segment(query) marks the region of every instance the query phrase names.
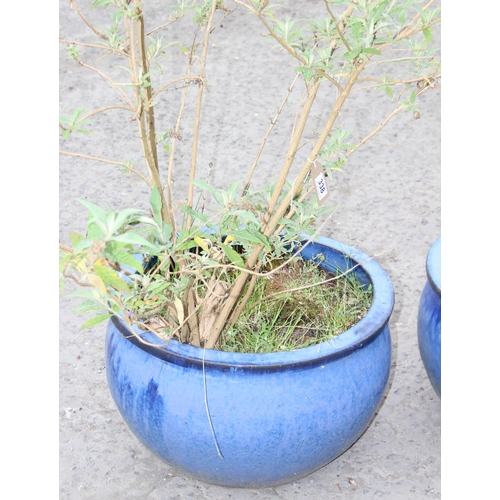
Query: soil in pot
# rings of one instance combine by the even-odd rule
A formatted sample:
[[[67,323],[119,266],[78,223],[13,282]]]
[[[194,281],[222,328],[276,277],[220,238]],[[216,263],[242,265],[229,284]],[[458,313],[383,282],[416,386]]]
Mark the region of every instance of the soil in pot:
[[[219,348],[223,351],[253,353],[263,353],[304,348],[323,342],[344,332],[360,320],[367,312],[371,304],[372,294],[371,286],[359,283],[354,275],[338,275],[319,268],[317,262],[295,259],[273,274],[259,281],[247,304],[245,311],[238,321],[222,334]]]
[[[355,273],[331,272],[320,267],[321,258],[306,260],[298,257],[288,261],[280,261],[274,264],[276,270],[258,279],[241,315],[236,322],[226,328],[215,348],[222,351],[248,353],[266,353],[300,349],[324,342],[346,331],[366,315],[372,300],[372,288],[370,284],[363,284],[358,281]],[[151,327],[160,336],[168,341],[171,337],[184,341],[172,328],[161,328],[168,310],[164,310],[144,323]],[[247,295],[245,290],[237,308]],[[228,281],[234,279],[231,273],[227,274]],[[147,271],[153,266],[145,266]]]

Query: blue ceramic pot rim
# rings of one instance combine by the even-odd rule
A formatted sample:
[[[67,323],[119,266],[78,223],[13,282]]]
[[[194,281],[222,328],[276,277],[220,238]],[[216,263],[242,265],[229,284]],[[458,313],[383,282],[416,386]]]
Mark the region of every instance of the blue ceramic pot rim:
[[[285,369],[289,366],[305,365],[310,366],[320,364],[330,358],[340,358],[360,349],[375,340],[388,324],[394,305],[394,291],[390,278],[380,265],[372,258],[355,248],[326,237],[317,237],[314,242],[334,249],[347,255],[360,265],[369,277],[373,286],[374,294],[371,306],[365,317],[345,332],[323,343],[297,350],[263,354],[235,353],[201,348],[181,343],[173,339],[167,342],[150,332],[144,332],[134,327],[134,331],[149,344],[141,342],[136,336],[131,334],[126,324],[119,317],[113,317],[111,321],[124,337],[141,349],[161,359],[183,366],[209,367],[226,371],[235,369],[272,371]]]
[[[429,250],[427,257],[426,264],[426,270],[427,278],[432,288],[439,297],[441,297],[441,235],[433,244]]]

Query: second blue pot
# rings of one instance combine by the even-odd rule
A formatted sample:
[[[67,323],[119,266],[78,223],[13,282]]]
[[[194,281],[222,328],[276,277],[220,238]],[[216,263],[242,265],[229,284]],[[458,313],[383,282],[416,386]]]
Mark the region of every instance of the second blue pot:
[[[422,291],[419,305],[417,326],[419,347],[421,358],[432,386],[440,398],[441,394],[441,238],[439,237],[431,247],[427,255],[426,266],[427,280]]]

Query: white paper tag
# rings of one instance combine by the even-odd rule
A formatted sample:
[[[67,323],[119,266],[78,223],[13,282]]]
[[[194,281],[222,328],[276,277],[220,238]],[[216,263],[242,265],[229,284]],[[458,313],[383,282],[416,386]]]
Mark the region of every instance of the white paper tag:
[[[326,181],[326,177],[323,170],[320,162],[316,160],[313,165],[311,169],[311,175],[315,186],[317,198],[320,205],[324,203],[329,196],[328,186]]]

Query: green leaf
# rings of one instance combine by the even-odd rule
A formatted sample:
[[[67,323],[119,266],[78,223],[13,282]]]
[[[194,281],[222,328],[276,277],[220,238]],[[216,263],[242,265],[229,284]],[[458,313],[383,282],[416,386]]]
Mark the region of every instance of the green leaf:
[[[232,247],[228,245],[220,244],[220,246],[229,260],[231,261],[231,263],[241,268],[245,268],[245,264],[244,261],[238,252],[235,251]]]
[[[173,229],[171,225],[163,223],[162,231],[163,241],[165,243],[170,241],[172,235]]]
[[[95,7],[101,6],[105,8],[111,3],[111,0],[94,0],[90,7],[89,8],[91,9]]]
[[[93,203],[86,200],[80,199],[76,199],[85,206],[86,206],[90,213],[97,219],[103,222],[107,222],[107,212],[103,209],[97,205]]]
[[[122,66],[118,65],[117,67],[121,69],[123,69],[129,73],[131,75],[133,75],[133,73],[131,69],[124,66]],[[131,83],[130,85],[132,85]]]
[[[85,113],[85,110],[79,107],[77,107],[74,111],[70,121],[69,123],[73,126],[76,125],[77,122],[81,115]]]
[[[63,116],[59,116],[59,122],[69,128],[62,130],[62,135],[65,140],[72,132],[79,132],[91,135],[92,131],[84,129],[78,128],[77,130],[76,126],[78,125],[80,117],[85,111],[81,108],[77,107],[74,111],[72,117],[69,119]],[[86,122],[90,125],[92,123],[87,120],[81,120],[80,123]]]
[[[197,246],[193,239],[198,232],[200,228],[196,226],[189,229],[182,229],[179,233],[177,237],[176,246],[176,251],[180,251],[192,248]]]
[[[82,235],[73,231],[70,231],[69,236],[73,247],[76,247],[80,242],[85,240],[85,237]]]
[[[365,48],[364,47],[363,52],[376,55],[382,55],[382,52],[376,49],[370,48]]]
[[[187,240],[177,245],[176,250],[180,252],[180,251],[189,250],[198,246],[196,242],[194,240],[190,239]]]
[[[385,88],[386,93],[389,97],[389,98],[393,99],[393,91],[391,86],[390,85],[386,85]]]
[[[191,216],[194,220],[199,220],[203,223],[207,223],[208,222],[210,218],[207,216],[186,206],[182,207],[181,208],[181,212],[182,211]]]
[[[215,191],[213,194],[213,196],[216,202],[222,207],[226,207],[227,203],[227,199],[226,198],[225,193],[219,191]]]
[[[77,132],[87,134],[92,134],[93,132],[93,131],[85,129],[74,129],[74,132]]]
[[[345,53],[345,57],[347,61],[351,61],[360,55],[362,49],[363,48],[359,47],[357,48]]]
[[[431,28],[427,28],[423,30],[423,34],[425,39],[427,43],[431,43],[432,41],[432,30]]]
[[[80,49],[74,45],[72,44],[68,44],[67,47],[67,58],[71,60],[72,59],[74,59],[80,56]]]
[[[302,73],[306,81],[309,82],[312,78],[314,75],[314,71],[312,68],[304,66],[300,66],[302,67],[296,67],[295,70],[296,72],[301,73]]]
[[[103,305],[98,303],[93,300],[87,300],[83,302],[74,310],[74,314],[77,315],[86,314],[90,312],[102,311],[104,309]]]
[[[382,13],[387,6],[388,2],[388,0],[385,0],[381,2],[380,3],[375,9],[373,15],[373,21],[374,23],[378,22],[380,18]]]
[[[124,280],[118,276],[114,270],[106,266],[101,266],[96,264],[92,267],[97,275],[105,284],[110,286],[118,291],[130,294],[130,290],[128,286]]]
[[[82,325],[81,328],[82,329],[88,328],[96,325],[112,317],[114,315],[110,314],[102,314],[104,315],[99,315],[89,320]]]
[[[236,197],[238,189],[239,183],[239,181],[234,183],[229,183],[227,191],[229,200],[233,201]]]
[[[200,179],[192,179],[191,182],[192,184],[201,189],[210,192],[211,194],[215,194],[216,190],[215,188],[206,182]]]
[[[116,231],[119,231],[125,224],[130,222],[128,219],[133,215],[135,215],[137,219],[144,211],[132,208],[128,208],[121,211],[117,214],[115,219],[114,224]]]
[[[142,274],[143,272],[143,266],[134,256],[129,253],[122,251],[114,251],[109,258],[122,266],[127,266],[138,271]]]
[[[225,207],[226,205],[226,200],[224,196],[225,193],[222,193],[212,186],[204,181],[200,179],[194,179],[190,181],[195,185],[195,186],[212,194],[215,200],[220,206]]]
[[[257,231],[253,232],[246,230],[241,230],[239,231],[229,232],[228,234],[235,237],[236,240],[240,240],[260,245],[261,244],[265,246],[266,250],[272,250],[268,240],[265,235]]]
[[[90,222],[88,225],[87,232],[87,236],[89,240],[100,240],[104,239],[105,235],[105,232],[103,227],[99,224],[95,222]]]
[[[117,213],[116,212],[111,210],[108,214],[107,221],[106,220],[107,235],[111,235],[112,234],[116,231],[115,224],[116,217]]]
[[[161,223],[162,219],[161,215],[162,205],[161,195],[156,185],[155,185],[152,190],[149,201],[153,210],[154,219],[157,224],[161,227]]]
[[[133,233],[125,233],[120,235],[113,238],[114,241],[145,246],[152,248],[156,246],[151,243],[140,235]]]
[[[237,216],[240,221],[251,222],[255,223],[257,225],[260,223],[254,213],[248,210],[236,210],[233,212],[231,212],[231,214]]]
[[[91,291],[81,290],[79,290],[68,294],[68,297],[82,297],[91,299],[95,299],[96,298],[95,294]]]

